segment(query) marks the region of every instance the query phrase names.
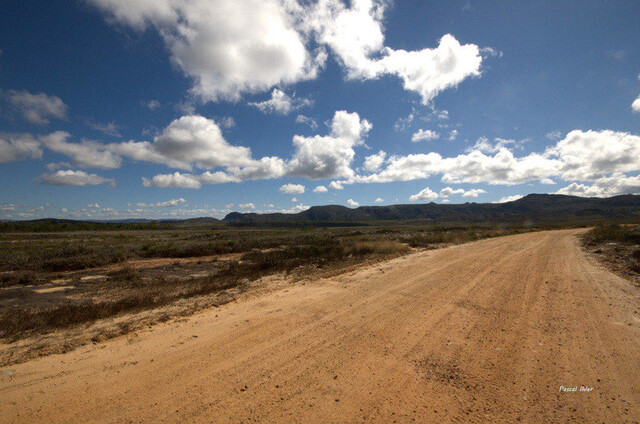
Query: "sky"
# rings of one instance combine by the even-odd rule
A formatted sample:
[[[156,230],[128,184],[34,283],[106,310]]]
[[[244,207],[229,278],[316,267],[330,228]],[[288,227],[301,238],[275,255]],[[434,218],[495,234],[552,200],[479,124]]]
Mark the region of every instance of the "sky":
[[[640,2],[562,1],[521,1],[241,0],[14,0],[0,3],[0,219],[19,220],[48,217],[86,219],[223,217],[231,211],[296,213],[315,205],[335,204],[348,206],[424,203],[506,202],[534,192],[604,197],[640,192]]]

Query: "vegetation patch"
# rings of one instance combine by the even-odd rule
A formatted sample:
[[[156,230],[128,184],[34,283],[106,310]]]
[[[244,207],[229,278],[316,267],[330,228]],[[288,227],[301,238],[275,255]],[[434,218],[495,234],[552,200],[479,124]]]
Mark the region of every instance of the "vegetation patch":
[[[615,272],[623,276],[632,280],[636,285],[640,285],[640,225],[631,225],[603,224],[595,227],[584,235],[583,240],[583,244],[586,249],[596,255],[611,269]]]

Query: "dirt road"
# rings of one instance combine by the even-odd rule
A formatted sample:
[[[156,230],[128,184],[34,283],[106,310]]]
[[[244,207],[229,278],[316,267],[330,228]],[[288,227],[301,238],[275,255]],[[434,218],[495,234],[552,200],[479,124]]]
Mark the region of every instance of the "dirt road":
[[[552,231],[510,236],[411,255],[326,280],[292,286],[201,313],[183,321],[159,325],[142,333],[0,370],[0,422],[365,422],[519,422],[640,422],[640,295],[630,283],[606,271],[579,249],[575,231]],[[560,391],[561,385],[578,391]]]

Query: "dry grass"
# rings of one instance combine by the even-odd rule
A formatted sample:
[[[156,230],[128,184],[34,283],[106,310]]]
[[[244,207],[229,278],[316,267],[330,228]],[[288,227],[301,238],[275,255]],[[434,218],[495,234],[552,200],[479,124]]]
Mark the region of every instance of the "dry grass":
[[[317,270],[334,272],[366,261],[387,258],[408,253],[412,247],[429,248],[448,243],[456,243],[521,231],[521,229],[479,228],[438,228],[398,226],[390,227],[275,229],[231,229],[155,231],[64,233],[48,234],[0,234],[0,254],[6,254],[0,266],[0,285],[5,288],[0,297],[0,339],[14,340],[86,324],[124,314],[165,307],[177,301],[222,293],[231,290],[242,291],[248,283],[269,275],[280,273],[306,275]],[[128,258],[179,258],[209,256],[226,253],[243,253],[239,261],[193,262],[189,264],[175,263],[155,269],[135,269],[125,264]],[[44,282],[44,286],[54,288],[50,295],[36,294],[28,285],[37,281]],[[120,269],[98,276],[92,268],[116,263],[124,263]],[[58,279],[61,292],[56,290],[57,285],[49,282]]]
[[[627,226],[615,225],[602,225],[594,228],[584,235],[583,244],[586,249],[599,256],[602,261],[611,269],[615,272],[634,281],[638,285],[640,285],[640,226],[636,225]]]

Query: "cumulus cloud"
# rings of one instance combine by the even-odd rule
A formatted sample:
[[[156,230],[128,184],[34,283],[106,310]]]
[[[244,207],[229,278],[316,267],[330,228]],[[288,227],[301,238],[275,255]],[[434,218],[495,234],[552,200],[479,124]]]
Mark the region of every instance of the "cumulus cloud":
[[[549,147],[542,153],[532,153],[518,157],[505,146],[519,143],[511,140],[496,139],[497,146],[485,139],[478,140],[472,149],[463,154],[452,157],[443,157],[437,152],[390,157],[386,162],[386,167],[375,174],[357,176],[340,182],[345,183],[361,183],[403,181],[428,178],[433,175],[442,175],[442,181],[446,183],[483,183],[509,185],[519,184],[537,180],[550,180],[553,176],[568,181],[592,181],[614,173],[624,173],[640,171],[640,137],[626,133],[607,130],[597,131],[588,131],[574,130],[554,145]]]
[[[594,181],[592,185],[582,184],[574,182],[556,192],[556,194],[561,194],[588,197],[607,197],[626,194],[640,194],[640,176],[629,177],[620,173],[615,173],[610,176],[599,178]]]
[[[438,132],[430,130],[425,130],[419,129],[417,132],[412,135],[411,141],[415,143],[417,142],[424,141],[430,141],[438,139],[441,136]]]
[[[367,170],[374,172],[380,169],[381,165],[383,164],[385,160],[387,155],[384,151],[380,150],[377,154],[367,156],[365,159],[364,166]]]
[[[328,189],[324,186],[321,185],[314,188],[313,192],[318,193],[324,193],[328,192]]]
[[[81,143],[73,143],[66,141],[72,136],[68,133],[63,131],[57,131],[48,135],[39,138],[40,142],[49,150],[69,156],[72,162],[77,166],[83,168],[114,169],[120,167],[121,163],[121,158],[110,151],[106,150],[108,146],[89,140],[82,140]]]
[[[352,199],[348,199],[346,203],[348,206],[355,207],[359,206],[359,203],[355,201]]]
[[[337,181],[332,181],[329,185],[330,188],[337,190],[341,190],[344,188],[342,184],[343,183],[341,183]]]
[[[95,174],[89,174],[83,171],[69,170],[59,170],[50,174],[45,174],[39,177],[43,184],[62,186],[85,186],[89,185],[93,186],[108,183],[115,184],[115,179],[107,179]]]
[[[454,129],[449,134],[448,139],[449,141],[453,141],[457,138],[459,134],[458,130]]]
[[[431,201],[437,198],[438,198],[438,194],[434,192],[428,187],[415,194],[410,196],[410,201]]]
[[[505,203],[514,201],[520,199],[524,197],[524,195],[517,194],[517,195],[503,197],[496,203]]]
[[[387,160],[387,166],[378,173],[366,176],[359,176],[344,182],[357,182],[361,183],[403,181],[409,181],[419,179],[425,179],[433,175],[442,174],[442,180],[446,183],[474,183],[487,182],[493,184],[517,184],[554,175],[557,171],[560,161],[556,159],[550,159],[538,154],[531,154],[522,158],[517,158],[508,149],[502,149],[497,154],[490,156],[478,151],[447,158],[435,152],[424,154],[412,154],[405,156],[393,156]]]
[[[316,2],[301,2],[286,0],[213,0],[205,2],[194,0],[166,0],[135,2],[126,2],[119,0],[88,0],[108,14],[111,19],[139,30],[152,26],[159,32],[170,52],[172,61],[193,81],[192,93],[204,100],[237,99],[244,93],[264,92],[275,87],[315,78],[327,59],[326,46],[334,54],[350,79],[373,79],[386,74],[398,76],[406,89],[418,93],[425,105],[443,90],[456,86],[466,78],[479,75],[484,53],[488,52],[473,44],[461,45],[452,34],[446,34],[440,39],[437,47],[415,51],[395,50],[384,45],[383,21],[387,1],[362,0],[352,1],[348,6],[341,0],[324,0]]]
[[[168,0],[127,2],[119,0],[89,0],[108,14],[111,19],[140,30],[152,25],[159,32],[171,54],[172,62],[193,80],[192,93],[204,100],[238,99],[242,93],[255,93],[265,91],[277,85],[293,83],[315,77],[319,68],[323,65],[326,55],[322,50],[312,53],[307,49],[305,36],[296,30],[295,12],[299,7],[296,2],[275,0],[212,0],[204,2],[193,0]]]
[[[473,189],[467,190],[461,189],[453,189],[450,187],[445,187],[439,193],[439,197],[446,198],[450,196],[459,194],[463,197],[470,198],[477,198],[481,194],[486,193],[486,191],[482,189]]]
[[[170,174],[163,174],[157,175],[150,179],[142,178],[144,187],[163,187],[186,188],[197,189],[201,187],[201,182],[196,176],[189,174],[184,174],[177,172]]]
[[[218,166],[240,166],[252,164],[251,152],[247,147],[230,145],[224,138],[218,124],[213,120],[201,116],[189,115],[175,120],[157,136],[154,139],[153,143],[145,142],[129,142],[109,145],[110,149],[116,153],[137,160],[166,164],[171,167],[190,170],[195,166],[202,168],[212,168]]]
[[[548,178],[544,178],[540,180],[540,183],[543,184],[548,185],[552,185],[557,184],[552,179]]]
[[[297,184],[284,184],[286,185],[282,185],[279,189],[280,192],[288,194],[301,194],[305,192],[305,188],[303,185]]]
[[[250,102],[249,105],[254,106],[264,113],[278,113],[284,115],[286,115],[293,111],[297,110],[303,107],[312,105],[313,103],[310,99],[291,97],[281,90],[277,89],[273,89],[270,99],[260,102]]]
[[[476,198],[481,194],[486,193],[486,191],[482,189],[470,189],[472,190],[465,191],[462,195],[462,197],[472,198]]]
[[[427,104],[442,91],[448,88],[455,87],[467,77],[480,76],[480,69],[482,61],[478,46],[473,44],[461,45],[452,34],[446,34],[440,40],[438,47],[434,49],[427,48],[420,51],[410,51],[386,49],[388,55],[381,60],[387,73],[395,74],[402,79],[406,90],[415,91],[420,95],[423,104]]]
[[[43,93],[36,94],[32,94],[26,91],[9,90],[7,94],[7,98],[10,104],[14,107],[30,122],[37,125],[44,125],[50,123],[49,118],[66,119],[68,106],[58,97],[54,96],[49,96]]]
[[[9,162],[28,159],[38,159],[42,157],[42,150],[40,146],[40,142],[35,139],[31,134],[18,134],[4,133],[0,132],[0,163],[4,163]]]
[[[219,184],[232,182],[237,183],[242,181],[241,179],[235,176],[226,173],[222,171],[210,172],[211,171],[206,171],[197,177],[202,183],[209,184]]]
[[[255,209],[255,205],[252,203],[246,203],[244,204],[240,204],[238,205],[240,209]]]
[[[452,189],[451,187],[447,187],[442,189],[439,193],[440,197],[446,198],[452,195],[461,194],[465,193],[465,189]]]
[[[383,20],[386,2],[367,0],[353,1],[349,9],[341,0],[327,0],[316,4],[306,25],[317,34],[318,41],[329,46],[347,72],[347,77],[353,79],[373,79],[385,74],[397,75],[402,81],[405,89],[420,94],[423,104],[427,104],[444,89],[455,87],[467,77],[480,75],[482,60],[479,47],[473,44],[461,45],[452,34],[446,34],[440,39],[438,47],[432,49],[428,48],[418,51],[395,50],[384,46]]]
[[[503,149],[507,149],[512,150],[513,148],[522,146],[527,140],[518,141],[511,139],[495,138],[493,143],[489,141],[487,137],[480,137],[473,146],[469,146],[466,150],[466,152],[479,151],[485,153],[496,153]]]
[[[377,203],[382,203],[385,201],[381,198],[376,198],[374,202]]]
[[[611,173],[622,173],[640,170],[640,137],[626,133],[607,130],[601,131],[587,131],[573,130],[565,138],[547,150],[547,155],[559,158],[562,162],[560,169],[560,175],[565,180],[594,180]]]
[[[185,203],[187,201],[183,198],[179,198],[177,199],[172,199],[164,202],[150,203],[137,203],[138,208],[139,207],[150,207],[148,208],[157,207],[171,207],[180,205]]]
[[[355,155],[354,147],[364,143],[363,139],[371,128],[371,124],[366,119],[361,119],[357,113],[349,113],[345,111],[336,111],[331,122],[331,131],[329,135],[308,137],[298,135],[294,136],[293,141],[295,151],[287,166],[287,174],[292,176],[305,177],[313,179],[339,177],[352,177],[354,173],[351,164]]]

